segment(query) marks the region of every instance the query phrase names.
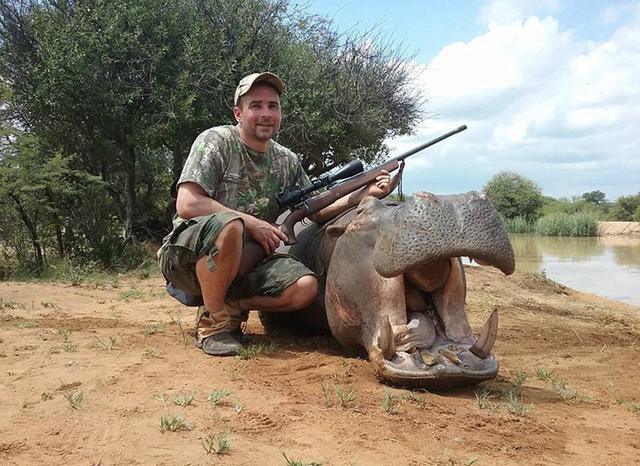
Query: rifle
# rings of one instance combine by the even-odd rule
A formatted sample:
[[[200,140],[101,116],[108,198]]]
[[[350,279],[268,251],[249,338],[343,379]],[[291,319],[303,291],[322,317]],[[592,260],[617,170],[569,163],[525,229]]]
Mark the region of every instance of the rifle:
[[[293,229],[296,223],[328,206],[337,200],[376,180],[383,170],[390,172],[400,168],[400,172],[395,176],[391,184],[390,192],[399,181],[405,159],[439,142],[467,129],[465,124],[451,131],[433,139],[389,160],[381,165],[359,174],[362,169],[361,161],[352,162],[333,176],[324,175],[309,186],[281,192],[277,195],[276,200],[281,207],[288,206],[291,211],[279,227],[287,237],[286,245],[292,245],[298,243]],[[244,245],[243,255],[238,274],[243,275],[253,268],[265,255],[261,246],[251,239],[246,239]],[[308,198],[308,195],[315,190],[347,177],[351,177],[343,182],[334,186],[319,194]]]
[[[279,193],[276,199],[281,207],[287,206],[291,209],[291,213],[285,219],[280,226],[281,231],[287,235],[288,241],[284,244],[291,245],[297,243],[294,232],[294,225],[303,219],[321,210],[343,196],[351,193],[358,189],[371,183],[384,171],[391,172],[402,166],[405,159],[449,137],[467,129],[465,124],[451,131],[416,147],[400,155],[389,160],[381,165],[355,176],[350,174],[351,178],[321,193],[310,198],[305,197],[310,193],[318,189],[312,186],[302,189],[297,188]],[[339,172],[347,171],[351,164],[350,164]],[[342,179],[346,177],[339,178],[335,175],[333,179]]]

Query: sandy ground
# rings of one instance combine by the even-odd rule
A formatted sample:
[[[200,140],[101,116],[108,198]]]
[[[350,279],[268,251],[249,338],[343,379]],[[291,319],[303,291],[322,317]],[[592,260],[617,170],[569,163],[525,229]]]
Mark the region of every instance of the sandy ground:
[[[633,235],[635,236],[640,235],[640,222],[610,222],[598,222],[598,236],[621,235]]]
[[[499,379],[476,387],[433,393],[387,387],[376,381],[368,362],[339,347],[331,337],[267,336],[254,314],[246,329],[256,343],[264,343],[262,352],[245,358],[209,358],[191,345],[194,313],[164,295],[160,278],[141,279],[121,277],[114,287],[0,282],[0,464],[165,465],[279,465],[294,464],[351,465],[640,464],[640,309],[582,294],[537,277],[518,275],[506,278],[493,271],[474,267],[469,273],[468,313],[476,330],[495,306],[500,314],[499,338],[494,350],[501,364]],[[173,414],[182,416],[190,428],[161,432],[161,419]],[[227,454],[208,453],[203,445],[220,448],[225,432],[229,448]],[[338,397],[336,389],[355,394],[355,401]],[[186,402],[190,393],[196,393],[188,406],[178,406],[175,400]],[[207,400],[228,393],[216,403]]]

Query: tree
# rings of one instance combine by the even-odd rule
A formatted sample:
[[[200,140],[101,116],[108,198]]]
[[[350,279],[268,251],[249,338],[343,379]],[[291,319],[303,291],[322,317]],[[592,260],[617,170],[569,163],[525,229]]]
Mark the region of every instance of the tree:
[[[616,221],[640,221],[640,193],[635,195],[621,196],[617,198],[609,212],[609,219]]]
[[[513,172],[500,172],[492,177],[485,186],[483,190],[494,206],[506,219],[512,219],[518,217],[523,217],[530,221],[535,220],[538,216],[538,212],[543,204],[543,196],[540,188],[536,183],[529,179]]]
[[[606,200],[606,195],[604,192],[597,190],[593,191],[582,193],[582,199],[599,207],[605,204]]]
[[[167,193],[171,180],[177,176],[197,134],[210,126],[234,123],[231,111],[234,88],[241,77],[257,70],[271,70],[283,76],[289,88],[283,97],[284,121],[279,140],[300,154],[302,163],[312,177],[356,157],[370,163],[386,153],[385,138],[409,133],[420,116],[420,98],[411,88],[411,63],[396,46],[373,33],[344,35],[336,33],[330,21],[305,13],[283,0],[93,0],[81,2],[61,0],[0,0],[0,81],[12,91],[0,104],[15,110],[7,122],[39,142],[38,156],[43,167],[56,156],[70,173],[83,173],[93,180],[90,197],[76,199],[75,210],[83,215],[60,231],[80,233],[71,244],[84,254],[89,250],[106,260],[120,245],[105,249],[103,241],[122,229],[122,240],[131,240],[141,223],[170,223],[172,204]],[[36,216],[37,235],[48,234],[44,216]],[[109,222],[110,226],[103,237],[95,233]],[[25,190],[31,181],[24,177]]]

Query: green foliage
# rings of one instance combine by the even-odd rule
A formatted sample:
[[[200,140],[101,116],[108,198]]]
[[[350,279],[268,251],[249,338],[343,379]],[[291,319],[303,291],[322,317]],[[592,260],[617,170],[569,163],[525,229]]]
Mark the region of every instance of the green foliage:
[[[521,216],[518,216],[511,219],[506,219],[504,222],[506,228],[509,233],[529,233],[533,232],[534,224],[530,222],[525,218]]]
[[[608,220],[623,221],[640,221],[640,193],[636,194],[637,195],[622,196],[617,199],[612,206],[608,216]]]
[[[269,69],[281,75],[287,83],[287,92],[283,97],[284,121],[279,140],[300,154],[304,166],[312,176],[358,156],[368,163],[386,153],[385,138],[409,133],[420,117],[420,96],[411,89],[411,62],[400,48],[373,31],[340,35],[328,19],[309,15],[287,0],[142,0],[135,2],[117,0],[88,2],[0,2],[0,132],[9,143],[0,148],[0,253],[3,257],[0,275],[43,273],[54,256],[98,263],[110,267],[135,267],[143,258],[131,250],[135,238],[162,237],[170,223],[174,205],[167,194],[171,180],[178,176],[195,136],[213,124],[232,124],[231,101],[238,79],[252,71]]]
[[[583,193],[581,197],[585,201],[598,206],[604,205],[606,201],[606,195],[603,191],[595,190],[589,192]]]
[[[494,206],[503,217],[508,220],[518,217],[522,217],[529,221],[535,220],[538,216],[538,211],[543,204],[543,198],[540,187],[535,184],[532,180],[512,172],[500,172],[491,178],[485,186],[483,190]]]
[[[562,213],[552,213],[537,220],[535,224],[535,233],[544,236],[597,236],[598,222],[593,216],[587,213],[577,213],[569,215]]]

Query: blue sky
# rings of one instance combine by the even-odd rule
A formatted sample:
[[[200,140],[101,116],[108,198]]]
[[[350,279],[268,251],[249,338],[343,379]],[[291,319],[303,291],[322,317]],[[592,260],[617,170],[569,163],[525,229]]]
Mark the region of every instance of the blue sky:
[[[557,197],[578,196],[584,192],[599,189],[611,200],[621,195],[640,193],[640,18],[640,1],[552,0],[399,0],[393,1],[313,0],[307,3],[307,11],[330,17],[340,31],[364,31],[373,27],[401,42],[413,53],[416,85],[427,99],[424,109],[428,117],[418,125],[413,135],[387,141],[393,156],[466,123],[468,130],[411,158],[405,171],[404,188],[406,192],[427,190],[438,194],[480,190],[493,175],[504,170],[514,171],[535,181],[546,195]]]

